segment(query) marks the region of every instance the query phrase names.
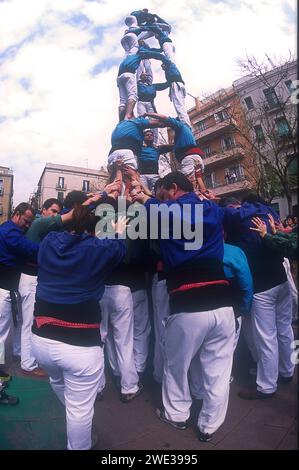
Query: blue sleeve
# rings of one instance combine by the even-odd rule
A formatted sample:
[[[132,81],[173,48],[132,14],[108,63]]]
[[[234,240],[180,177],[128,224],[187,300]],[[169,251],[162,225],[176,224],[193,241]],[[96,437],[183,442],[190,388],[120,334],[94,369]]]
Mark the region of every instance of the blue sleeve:
[[[230,227],[231,229],[231,224],[235,223],[236,220],[239,220],[239,215],[240,213],[238,209],[230,207],[227,207],[222,209],[223,211],[223,222],[224,230],[227,231]]]
[[[242,301],[245,315],[250,313],[253,296],[254,292],[253,287],[253,281],[251,273],[245,253],[240,249],[234,250],[233,260],[229,260],[228,262],[232,271],[233,271],[236,282],[240,290],[242,297]]]
[[[153,84],[153,85],[157,91],[161,91],[169,87],[169,83],[167,82],[163,82],[165,83],[159,83]]]
[[[165,123],[169,125],[171,127],[176,130],[178,130],[182,128],[184,124],[176,119],[171,117],[168,117],[166,121],[165,119]]]
[[[30,259],[36,259],[38,252],[39,244],[33,242],[27,239],[24,235],[17,233],[14,231],[10,231],[6,236],[5,240],[9,251],[13,254],[20,257]]]
[[[107,263],[109,266],[109,270],[112,270],[123,261],[126,251],[127,247],[125,239],[121,239],[116,237],[115,239],[105,238],[97,239],[97,245],[99,246],[101,255],[101,261],[103,257],[102,253],[103,248],[106,248],[109,255],[107,257]]]
[[[152,49],[148,49],[150,50],[139,50],[139,56],[143,59],[147,59],[145,58],[151,59],[155,59],[160,60],[165,64],[169,62],[169,61],[165,56],[160,53],[156,52],[153,52]]]

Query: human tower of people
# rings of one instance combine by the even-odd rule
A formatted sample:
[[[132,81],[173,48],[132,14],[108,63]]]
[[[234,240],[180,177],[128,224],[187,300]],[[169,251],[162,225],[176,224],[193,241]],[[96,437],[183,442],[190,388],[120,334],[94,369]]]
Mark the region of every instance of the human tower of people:
[[[66,410],[67,446],[68,450],[87,450],[96,444],[96,436],[92,431],[95,400],[102,398],[105,386],[104,349],[122,403],[132,403],[144,390],[143,378],[148,366],[150,337],[154,341],[153,378],[161,386],[162,400],[155,413],[161,421],[182,431],[188,427],[192,399],[202,399],[202,405],[197,421],[197,434],[200,441],[209,442],[225,419],[228,405],[233,357],[241,329],[256,365],[256,388],[240,391],[239,396],[247,400],[270,399],[276,394],[278,385],[290,383],[294,374],[292,316],[292,299],[290,285],[294,289],[289,267],[297,252],[297,232],[294,227],[286,233],[276,213],[254,193],[248,193],[241,202],[232,197],[219,199],[203,185],[202,162],[184,107],[184,85],[174,63],[174,48],[169,37],[170,26],[156,15],[142,9],[126,17],[127,29],[121,41],[126,53],[117,80],[120,92],[119,122],[112,134],[112,146],[108,159],[111,181],[102,192],[88,195],[81,191],[71,191],[64,200],[64,208],[57,199],[46,199],[37,218],[32,207],[24,202],[16,207],[10,220],[0,225],[0,364],[5,364],[5,344],[14,318],[14,354],[20,355],[22,373],[36,377],[49,377],[51,386]],[[178,116],[174,119],[156,113],[152,97],[147,99],[148,88],[161,89],[161,85],[152,85],[151,58],[162,62],[170,94]],[[173,127],[175,133],[173,150],[181,169],[159,179],[158,160],[162,149],[153,142],[155,134],[150,131],[165,126]],[[19,399],[8,393],[11,376],[0,367],[0,405],[18,405]],[[132,225],[137,212],[142,210],[145,217],[138,227],[148,224],[145,237],[129,237],[128,219]],[[156,236],[152,235],[152,211],[164,210],[163,217],[158,218]],[[155,36],[160,43],[160,52],[153,50],[145,42]],[[192,235],[199,226],[201,238],[199,246],[192,245]],[[163,233],[162,224],[167,215],[168,208],[168,233]],[[188,229],[178,236],[175,231],[183,226]],[[125,216],[119,208],[125,200]],[[139,117],[133,117],[136,102]],[[152,313],[148,308],[151,295]]]

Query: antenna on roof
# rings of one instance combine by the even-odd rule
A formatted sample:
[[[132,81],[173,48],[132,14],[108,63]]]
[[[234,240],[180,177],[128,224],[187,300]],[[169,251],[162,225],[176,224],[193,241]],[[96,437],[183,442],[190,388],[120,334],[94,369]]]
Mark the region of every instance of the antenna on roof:
[[[270,57],[265,53],[267,59],[272,67],[273,68],[275,68],[275,66]]]

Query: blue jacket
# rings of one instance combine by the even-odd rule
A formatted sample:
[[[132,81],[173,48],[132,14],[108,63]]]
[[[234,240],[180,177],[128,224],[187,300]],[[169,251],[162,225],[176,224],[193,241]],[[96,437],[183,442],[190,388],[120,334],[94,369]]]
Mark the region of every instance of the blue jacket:
[[[151,85],[138,81],[137,85],[138,97],[139,101],[147,102],[151,102],[155,99],[157,91],[161,91],[167,88],[168,88],[169,84],[167,82],[163,83],[151,84]]]
[[[197,145],[191,129],[187,124],[178,120],[174,118],[169,117],[165,122],[172,128],[173,128],[175,132],[174,141],[174,151],[176,158],[180,160],[184,155],[184,153],[187,149],[198,146]]]
[[[277,222],[279,217],[274,210],[269,206],[258,202],[254,203],[249,203],[245,202],[240,208],[224,208],[224,229],[227,235],[227,242],[240,247],[246,255],[254,281],[254,291],[256,293],[268,290],[286,281],[286,276],[283,264],[283,256],[269,249],[263,244],[262,239],[257,232],[250,230],[253,225],[251,221],[252,217],[257,216],[263,220],[267,224],[268,233],[270,230],[268,219],[269,212]]]
[[[180,82],[184,84],[184,82],[180,73],[176,65],[172,62],[167,59],[163,62],[166,67],[165,70],[165,75],[166,79],[169,84],[175,82]]]
[[[104,291],[105,280],[112,270],[123,260],[126,249],[125,241],[120,239],[99,239],[86,234],[81,235],[75,235],[65,232],[50,232],[44,239],[40,245],[40,249],[38,257],[38,282],[36,294],[41,299],[48,302],[60,304],[74,304],[83,302],[94,299],[100,300]]]
[[[124,120],[118,123],[112,133],[111,139],[111,143],[112,147],[110,152],[111,154],[114,150],[123,149],[129,149],[133,151],[133,153],[139,156],[141,151],[144,137],[143,132],[144,129],[152,127],[150,124],[149,119],[141,117],[129,120]]]
[[[185,250],[185,242],[191,241],[182,237],[179,239],[173,239],[173,217],[170,217],[170,224],[169,239],[163,239],[159,238],[159,244],[165,273],[181,265],[191,262],[204,262],[214,258],[222,263],[224,250],[223,245],[223,233],[222,228],[223,212],[216,204],[211,201],[204,200],[202,201],[197,197],[195,193],[187,193],[174,201],[170,200],[163,203],[153,198],[144,203],[149,215],[151,205],[161,206],[163,204],[170,207],[178,206],[180,215],[180,221],[184,216],[189,227],[191,222],[191,227],[194,231],[195,224],[198,224],[198,220],[195,219],[195,206],[199,205],[203,206],[203,244],[200,249],[190,250]],[[186,212],[183,216],[182,207],[183,204],[190,204],[191,210],[191,218]],[[161,227],[161,217],[159,220],[159,230]]]
[[[238,247],[225,243],[224,244],[224,257],[223,259],[224,271],[226,278],[234,284],[236,288],[241,294],[241,302],[242,302],[240,306],[242,310],[237,313],[244,314],[248,314],[250,313],[253,296],[253,282],[252,277],[245,253]]]
[[[159,163],[159,158],[162,153],[165,153],[165,147],[163,146],[158,147],[152,146],[146,146],[142,146],[140,155],[138,159],[138,169],[140,174],[159,174],[159,169],[158,165]]]
[[[25,261],[31,260],[35,262],[40,244],[32,242],[25,237],[24,231],[13,222],[10,220],[0,225],[0,263],[6,266],[15,267],[20,266]]]
[[[138,67],[143,59],[155,59],[160,60],[164,63],[168,60],[160,53],[153,51],[150,49],[146,49],[140,48],[137,54],[133,54],[126,56],[119,66],[118,76],[124,73],[136,73]]]

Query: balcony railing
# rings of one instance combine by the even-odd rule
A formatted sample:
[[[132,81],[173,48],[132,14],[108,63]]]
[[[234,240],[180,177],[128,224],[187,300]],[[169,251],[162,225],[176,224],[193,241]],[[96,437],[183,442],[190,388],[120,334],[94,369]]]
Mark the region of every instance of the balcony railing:
[[[237,157],[243,157],[245,152],[242,146],[234,144],[228,147],[214,151],[210,153],[203,159],[205,166],[209,165],[216,164],[220,162],[231,160]]]
[[[65,185],[63,185],[63,186],[58,183],[56,183],[56,190],[61,191],[65,191],[67,190],[67,186]]]
[[[213,123],[207,126],[203,129],[199,129],[199,127],[194,124],[193,125],[194,134],[196,138],[200,139],[212,134],[222,131],[226,128],[231,126],[235,126],[236,125],[236,121],[232,118],[228,118],[221,121]]]
[[[251,186],[250,182],[243,176],[239,176],[234,182],[225,182],[225,181],[217,183],[214,182],[212,186],[208,184],[207,185],[208,188],[212,189],[216,196],[221,196],[226,194],[230,194],[244,189],[249,189]]]

